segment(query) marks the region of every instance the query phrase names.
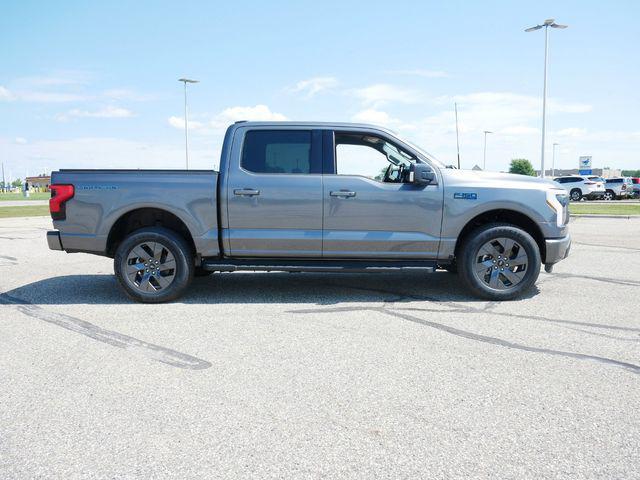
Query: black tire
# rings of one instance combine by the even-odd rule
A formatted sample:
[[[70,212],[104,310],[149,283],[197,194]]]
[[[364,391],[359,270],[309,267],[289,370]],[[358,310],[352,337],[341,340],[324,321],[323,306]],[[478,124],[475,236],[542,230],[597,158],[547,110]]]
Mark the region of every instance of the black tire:
[[[194,277],[207,277],[213,274],[214,272],[215,271],[206,270],[201,267],[195,267],[194,272]]]
[[[534,285],[540,273],[541,259],[539,248],[532,236],[520,228],[509,224],[491,224],[479,228],[468,235],[461,248],[457,261],[460,277],[468,289],[477,297],[492,300],[509,300],[520,296]],[[513,241],[514,245],[504,257],[499,260],[497,255],[482,255],[481,252],[490,242],[494,241],[493,251],[499,252],[505,240]],[[516,266],[517,262],[522,262],[526,253],[526,265]],[[520,248],[524,249],[524,254],[520,252]],[[482,271],[476,274],[476,269]],[[512,277],[516,283],[511,282]]]
[[[114,259],[114,270],[121,286],[127,295],[134,300],[145,303],[160,303],[173,300],[181,296],[191,283],[194,273],[194,261],[192,249],[183,237],[173,231],[160,227],[148,227],[133,232],[118,246]],[[156,260],[156,265],[151,267],[151,273],[147,267],[148,263],[153,264],[156,257],[151,255],[155,248],[160,249],[160,260]],[[157,264],[161,261],[163,255],[166,263]],[[144,253],[148,256],[147,261],[143,260]],[[138,257],[136,251],[141,252]],[[156,275],[152,275],[155,269]]]
[[[582,193],[580,189],[576,188],[574,189],[572,189],[570,193],[570,197],[572,201],[580,201],[582,198]]]
[[[604,196],[603,195],[603,200],[608,201],[614,200],[616,199],[616,195],[614,191],[608,189],[607,191],[606,189]]]

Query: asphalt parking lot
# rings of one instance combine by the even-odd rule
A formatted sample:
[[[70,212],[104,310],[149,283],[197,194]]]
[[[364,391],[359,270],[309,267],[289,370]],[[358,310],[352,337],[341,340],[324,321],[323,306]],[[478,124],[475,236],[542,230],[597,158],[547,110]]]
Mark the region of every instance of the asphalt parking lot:
[[[640,219],[579,218],[572,221],[573,254],[550,274],[541,273],[537,288],[522,300],[502,303],[478,301],[467,294],[451,274],[334,275],[270,273],[232,273],[196,280],[188,295],[172,305],[143,305],[130,302],[117,286],[109,258],[49,251],[44,236],[49,218],[0,219],[0,478],[607,478],[640,478]]]

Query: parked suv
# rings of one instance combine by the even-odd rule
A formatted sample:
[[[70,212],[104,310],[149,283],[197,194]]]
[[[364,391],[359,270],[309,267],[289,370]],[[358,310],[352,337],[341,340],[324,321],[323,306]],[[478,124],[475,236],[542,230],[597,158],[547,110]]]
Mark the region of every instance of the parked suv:
[[[633,194],[634,198],[640,198],[640,178],[634,177],[631,178],[633,185]]]
[[[600,177],[596,176],[581,176],[574,175],[554,178],[554,181],[562,185],[570,196],[571,200],[578,201],[584,198],[589,200],[602,199],[605,195],[604,181]]]
[[[606,179],[605,187],[606,191],[604,197],[605,200],[610,200],[627,198],[633,196],[633,185],[632,181],[630,177],[619,177],[617,178],[612,178]]]

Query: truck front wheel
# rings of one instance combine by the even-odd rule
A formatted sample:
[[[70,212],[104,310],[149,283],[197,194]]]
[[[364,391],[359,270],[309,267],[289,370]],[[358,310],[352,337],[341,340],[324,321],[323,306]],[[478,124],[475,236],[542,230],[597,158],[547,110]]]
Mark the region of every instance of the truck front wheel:
[[[536,281],[540,272],[541,258],[538,246],[530,234],[515,226],[504,224],[492,224],[481,227],[470,234],[462,245],[457,264],[461,277],[468,288],[473,294],[479,297],[491,300],[509,300],[519,296],[532,287]]]
[[[194,263],[191,249],[183,237],[172,231],[161,227],[151,227],[138,230],[129,235],[118,247],[114,259],[114,270],[120,284],[129,297],[135,300],[146,303],[159,303],[173,300],[179,297],[191,283],[194,273]]]

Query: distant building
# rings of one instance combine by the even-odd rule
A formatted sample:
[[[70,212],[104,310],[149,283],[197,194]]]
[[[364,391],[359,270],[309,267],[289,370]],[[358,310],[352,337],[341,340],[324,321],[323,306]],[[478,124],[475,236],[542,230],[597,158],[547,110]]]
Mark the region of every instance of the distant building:
[[[37,191],[48,192],[51,181],[50,175],[45,175],[43,174],[38,176],[26,177],[25,181],[28,185],[31,191]]]
[[[621,169],[612,169],[592,168],[592,175],[599,176],[603,178],[610,178],[617,177],[621,176]],[[554,177],[562,176],[575,175],[580,175],[579,169],[556,169],[552,172]],[[552,173],[551,169],[546,169],[545,173],[547,177],[551,177]],[[538,176],[541,171],[537,170],[536,172]]]

